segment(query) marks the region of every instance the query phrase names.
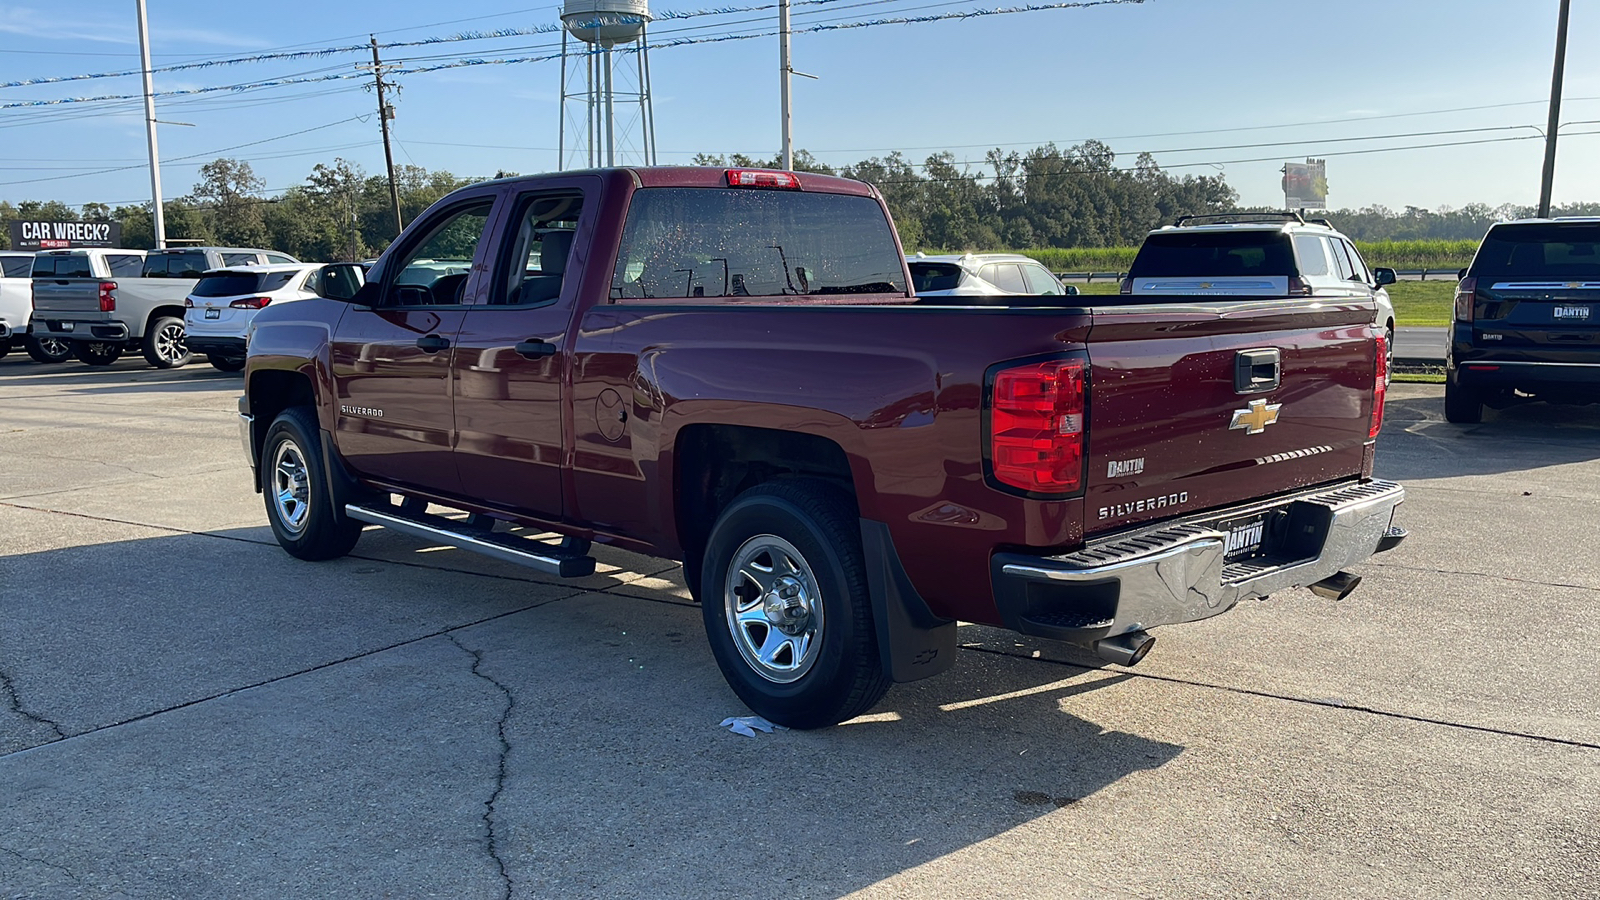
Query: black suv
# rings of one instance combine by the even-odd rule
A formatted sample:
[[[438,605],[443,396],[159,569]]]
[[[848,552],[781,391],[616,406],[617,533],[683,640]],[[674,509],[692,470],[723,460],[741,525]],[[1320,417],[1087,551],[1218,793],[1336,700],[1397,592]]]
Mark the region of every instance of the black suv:
[[[1445,395],[1446,418],[1453,423],[1478,423],[1485,404],[1499,408],[1528,399],[1579,403],[1600,402],[1600,217],[1508,221],[1491,226],[1468,269],[1463,270],[1455,296],[1455,317],[1448,356]]]

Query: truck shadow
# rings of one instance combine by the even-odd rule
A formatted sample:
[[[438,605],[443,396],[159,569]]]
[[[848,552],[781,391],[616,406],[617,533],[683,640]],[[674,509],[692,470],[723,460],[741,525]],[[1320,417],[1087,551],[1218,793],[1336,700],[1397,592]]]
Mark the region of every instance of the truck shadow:
[[[0,361],[0,385],[25,385],[30,387],[69,388],[75,393],[98,394],[109,393],[213,390],[231,384],[242,390],[243,381],[240,373],[224,373],[212,367],[202,357],[181,368],[161,370],[150,367],[138,356],[126,357],[109,366],[93,367],[73,361],[56,364],[35,364],[24,355],[16,361],[10,356]]]
[[[1442,393],[1433,396],[1392,398],[1385,407],[1385,427],[1377,446],[1376,475],[1399,481],[1511,472],[1582,462],[1600,458],[1600,405],[1576,406],[1536,402],[1521,404],[1503,410],[1485,409],[1481,424],[1455,425],[1444,420]]]
[[[180,879],[146,884],[152,896],[178,892],[186,872],[148,873],[125,868],[158,853],[199,858],[220,839],[190,829],[183,811],[239,810],[216,824],[230,835],[248,833],[251,857],[301,865],[337,846],[344,866],[401,896],[411,893],[387,859],[396,843],[437,841],[441,825],[459,824],[470,858],[490,784],[500,853],[516,886],[535,895],[660,896],[663,872],[695,896],[745,894],[751,873],[739,859],[759,843],[803,866],[785,875],[784,896],[833,896],[866,887],[1046,816],[1078,816],[1107,825],[1129,798],[1100,799],[1109,786],[1174,760],[1184,747],[1109,723],[1140,700],[1095,695],[1131,689],[1126,676],[967,651],[952,671],[932,680],[897,687],[871,713],[836,728],[741,737],[717,728],[722,716],[748,714],[724,683],[700,633],[701,613],[670,590],[601,593],[359,557],[322,564],[299,563],[260,543],[265,529],[247,528],[0,556],[7,623],[0,640],[12,710],[0,709],[0,751],[35,750],[0,760],[13,777],[45,766],[54,774],[23,803],[0,805],[0,830],[27,829],[55,865],[94,880]],[[241,786],[287,777],[294,795],[359,809],[372,828],[320,835],[293,803],[240,793]],[[94,815],[115,853],[85,852],[72,824],[107,797],[153,792],[168,813],[152,820],[134,803]],[[469,776],[466,790],[445,787],[432,769],[407,771],[372,747],[435,745]],[[304,746],[306,718],[334,717],[340,727]],[[107,763],[122,758],[161,759],[161,766],[129,768]],[[317,766],[299,770],[290,762],[298,752],[316,756]],[[421,796],[435,813],[424,821],[410,813]],[[495,776],[496,716],[505,748]],[[195,737],[226,728],[221,746]],[[39,818],[39,802],[61,813]]]

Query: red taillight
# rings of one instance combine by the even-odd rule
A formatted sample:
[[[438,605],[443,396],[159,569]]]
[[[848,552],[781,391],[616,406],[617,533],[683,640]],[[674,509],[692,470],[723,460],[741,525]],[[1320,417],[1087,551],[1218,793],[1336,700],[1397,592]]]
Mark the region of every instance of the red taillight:
[[[747,187],[789,189],[800,189],[800,183],[796,174],[788,172],[762,171],[730,169],[725,172],[730,187]]]
[[[994,379],[990,420],[991,460],[994,477],[1005,485],[1039,493],[1063,493],[1077,490],[1082,483],[1085,418],[1085,373],[1082,359],[1048,361],[1001,370]]]
[[[1476,277],[1466,277],[1459,281],[1454,297],[1455,315],[1456,320],[1466,322],[1473,322],[1473,311],[1476,288]]]
[[[191,297],[185,297],[183,305],[185,309],[190,309],[194,308],[194,303]]]
[[[101,282],[98,287],[99,310],[103,312],[110,312],[115,311],[116,307],[114,292],[117,287],[116,282]]]
[[[1381,334],[1375,339],[1376,353],[1376,371],[1373,395],[1373,405],[1369,433],[1369,438],[1377,438],[1382,426],[1387,383],[1387,338]]]
[[[241,309],[260,309],[270,304],[272,298],[268,297],[252,297],[235,300],[229,303],[230,308]]]
[[[1297,276],[1289,276],[1287,283],[1287,291],[1292,296],[1310,296],[1312,293],[1312,289],[1307,283]]]

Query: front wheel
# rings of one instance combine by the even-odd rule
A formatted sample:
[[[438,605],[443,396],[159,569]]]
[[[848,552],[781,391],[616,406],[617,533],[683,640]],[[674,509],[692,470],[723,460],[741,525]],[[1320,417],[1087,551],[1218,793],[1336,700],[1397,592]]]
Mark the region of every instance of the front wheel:
[[[846,494],[825,482],[798,480],[763,484],[741,494],[722,512],[710,535],[702,569],[703,617],[713,655],[732,689],[756,713],[776,723],[795,728],[820,728],[863,714],[880,700],[890,685],[877,645],[858,522]]]
[[[122,345],[113,343],[93,341],[73,342],[72,352],[79,361],[91,366],[104,366],[112,364],[120,358],[122,351]]]
[[[36,362],[44,364],[51,364],[63,362],[73,356],[73,347],[70,342],[57,338],[37,338],[30,336],[25,341],[27,354]]]
[[[222,372],[233,373],[240,372],[245,366],[247,360],[243,357],[231,357],[216,355],[208,355],[208,360],[213,367]]]
[[[175,317],[161,317],[152,322],[145,335],[142,347],[143,355],[148,364],[156,368],[165,369],[181,367],[190,361],[191,354],[186,345],[186,333],[183,320]]]
[[[319,433],[314,415],[305,407],[294,407],[284,411],[273,421],[266,434],[261,454],[260,478],[269,522],[280,545],[294,557],[311,561],[333,559],[347,554],[355,546],[363,526],[336,508],[329,491],[329,477],[323,462]]]

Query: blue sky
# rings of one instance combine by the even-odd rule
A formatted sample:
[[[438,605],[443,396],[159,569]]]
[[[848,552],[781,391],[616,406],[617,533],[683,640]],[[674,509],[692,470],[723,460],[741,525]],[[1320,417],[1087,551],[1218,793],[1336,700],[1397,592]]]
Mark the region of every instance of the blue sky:
[[[820,78],[795,80],[795,145],[842,165],[899,149],[916,161],[942,149],[980,165],[985,150],[1104,139],[1127,166],[1146,149],[1174,173],[1225,174],[1247,204],[1282,203],[1278,167],[1311,155],[1326,157],[1332,206],[1536,203],[1558,0],[1149,0],[1125,4],[795,35],[793,66]],[[272,190],[300,183],[314,163],[342,156],[376,174],[384,167],[373,98],[356,79],[159,100],[160,126],[165,195],[186,194],[200,164],[222,154],[248,160]],[[559,6],[515,0],[471,4],[282,0],[268,6],[148,0],[154,65],[364,43],[370,31],[386,42],[557,22]],[[559,62],[467,67],[402,76],[395,128],[397,161],[468,175],[556,168]],[[149,199],[142,105],[130,100],[0,109],[0,199],[127,203]],[[695,152],[773,154],[779,147],[777,39],[759,38],[659,48],[650,54],[660,160],[685,163]],[[0,10],[0,82],[138,69],[134,2],[9,0]],[[1555,201],[1600,201],[1600,133],[1600,100],[1600,3],[1574,0]],[[251,63],[156,74],[158,92],[349,73],[368,56],[346,53],[318,59]],[[984,0],[831,0],[795,7],[794,27],[993,7]],[[386,50],[385,60],[418,66],[450,59],[539,56],[560,51],[556,37],[526,36]],[[657,21],[652,40],[774,31],[777,13],[764,11]],[[0,89],[0,104],[139,93],[139,78],[134,76]],[[763,6],[767,0],[659,1],[656,12]]]

